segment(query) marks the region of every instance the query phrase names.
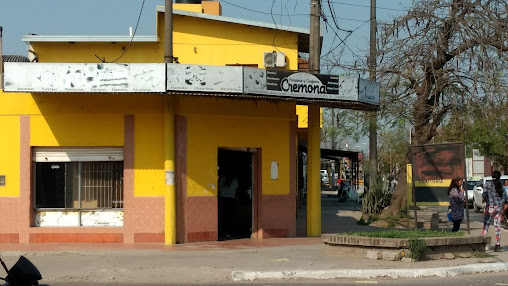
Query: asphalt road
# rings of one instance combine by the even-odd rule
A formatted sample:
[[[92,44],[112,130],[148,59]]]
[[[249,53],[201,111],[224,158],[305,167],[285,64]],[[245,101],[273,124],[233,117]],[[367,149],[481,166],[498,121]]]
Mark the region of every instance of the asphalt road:
[[[430,285],[465,286],[480,286],[484,285],[495,286],[508,286],[508,274],[504,272],[500,273],[495,273],[468,275],[463,275],[454,277],[436,278],[412,279],[400,279],[392,280],[388,279],[366,280],[340,280],[312,281],[295,281],[291,280],[272,282],[265,281],[241,283],[237,282],[212,284],[218,286],[240,285],[249,286],[260,286],[293,285],[297,286],[316,285],[348,285],[352,286],[365,285],[397,285],[420,286]],[[109,284],[100,284],[104,286],[133,286],[138,285],[155,286],[172,285],[195,286],[210,285],[209,283],[197,284],[146,284],[114,283]],[[72,282],[71,285],[76,286],[95,286],[98,284]],[[69,283],[61,282],[62,283],[44,284],[50,286],[57,286],[70,285]]]

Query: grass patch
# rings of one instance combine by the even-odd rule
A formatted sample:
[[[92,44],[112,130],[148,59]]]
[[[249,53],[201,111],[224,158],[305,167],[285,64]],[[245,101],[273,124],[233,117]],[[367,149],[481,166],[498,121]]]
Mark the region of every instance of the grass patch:
[[[478,258],[489,258],[492,256],[490,255],[489,254],[484,252],[474,251],[473,253],[473,257]]]
[[[421,261],[425,259],[426,255],[426,251],[427,249],[425,241],[417,238],[411,238],[410,241],[409,246],[410,256],[408,256],[416,261]]]
[[[393,238],[408,239],[415,238],[413,239],[432,237],[457,237],[464,236],[465,232],[461,231],[455,232],[451,232],[431,230],[403,230],[393,229],[391,230],[382,231],[376,232],[361,232],[341,233],[342,235],[357,236],[379,238]]]
[[[404,220],[405,221],[409,219],[413,219],[413,217],[406,211],[408,210],[404,210],[399,213],[400,214],[388,216],[383,216],[376,214],[364,214],[357,223],[359,225],[369,225],[374,222],[379,221],[386,221],[387,225],[385,226],[388,228],[394,228],[396,224],[400,223]]]
[[[363,215],[357,223],[359,225],[369,225],[373,222],[381,220],[380,219],[379,215],[373,214],[369,214],[367,215]]]

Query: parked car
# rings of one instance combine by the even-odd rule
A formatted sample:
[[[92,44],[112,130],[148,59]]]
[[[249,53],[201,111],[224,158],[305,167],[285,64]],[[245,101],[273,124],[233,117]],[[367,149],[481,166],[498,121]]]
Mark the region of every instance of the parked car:
[[[473,192],[474,188],[478,182],[481,178],[482,177],[470,177],[468,178],[467,179],[467,188],[468,202],[470,206],[473,206],[474,201],[474,197]]]
[[[489,181],[492,181],[492,176],[487,176],[489,177],[484,177],[479,180],[476,184],[473,190],[473,207],[474,211],[478,213],[479,212],[483,209],[485,209],[485,203],[483,202],[483,198],[482,196],[485,183]],[[500,179],[503,185],[505,180],[508,180],[508,175],[502,175]]]

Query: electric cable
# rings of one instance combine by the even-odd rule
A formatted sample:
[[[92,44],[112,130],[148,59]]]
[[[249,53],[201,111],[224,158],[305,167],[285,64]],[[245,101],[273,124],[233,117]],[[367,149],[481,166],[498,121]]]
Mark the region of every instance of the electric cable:
[[[145,2],[145,0],[142,0],[142,3],[140,11],[138,17],[136,25],[132,36],[126,48],[124,48],[122,53],[119,57],[114,60],[109,62],[104,59],[106,58],[102,58],[102,59],[95,54],[94,53],[95,57],[96,57],[104,63],[113,63],[117,62],[120,58],[122,58],[127,51],[131,45],[136,34],[137,30],[140,20],[143,10]]]
[[[350,3],[340,2],[330,1],[334,4],[338,4],[350,6],[361,7],[370,8],[370,6],[368,5],[356,4]],[[392,8],[389,8],[376,6],[376,9],[388,10],[395,11],[404,12],[408,12],[408,10]]]

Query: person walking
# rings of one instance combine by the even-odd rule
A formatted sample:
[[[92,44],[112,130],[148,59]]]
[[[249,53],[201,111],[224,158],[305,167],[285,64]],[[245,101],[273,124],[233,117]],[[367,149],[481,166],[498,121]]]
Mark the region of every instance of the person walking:
[[[494,171],[492,174],[492,180],[486,182],[484,186],[484,190],[487,194],[488,202],[488,212],[491,217],[491,221],[494,220],[494,227],[496,235],[496,241],[494,251],[499,253],[500,247],[501,231],[500,226],[503,209],[503,204],[502,200],[503,194],[503,188],[502,184],[500,180],[501,174],[499,171]],[[482,232],[482,236],[486,236],[488,233],[488,229],[490,225],[490,221],[488,224],[484,225]]]
[[[508,221],[508,212],[507,214],[508,208],[508,179],[505,179],[504,183],[503,192],[502,203],[503,201],[503,210],[502,214],[501,223],[504,228],[507,228],[508,224],[507,219]]]
[[[449,187],[448,192],[451,210],[452,216],[453,225],[452,232],[457,232],[464,217],[464,201],[465,199],[463,185],[463,178],[455,178],[457,179],[452,179],[451,183]]]
[[[491,217],[489,213],[489,203],[488,196],[487,192],[482,192],[482,195],[483,201],[485,204],[484,212],[483,229],[488,228],[489,224],[490,226]]]

